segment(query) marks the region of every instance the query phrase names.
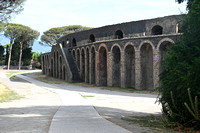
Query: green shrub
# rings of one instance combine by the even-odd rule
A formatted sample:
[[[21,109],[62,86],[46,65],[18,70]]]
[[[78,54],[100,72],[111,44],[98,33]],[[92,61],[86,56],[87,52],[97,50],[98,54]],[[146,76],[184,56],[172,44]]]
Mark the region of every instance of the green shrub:
[[[158,90],[159,90],[160,94],[159,102],[162,104],[163,110],[163,114],[168,122],[179,124],[187,127],[191,127],[200,128],[200,121],[194,118],[191,112],[188,108],[192,109],[194,111],[192,106],[191,98],[200,97],[200,0],[194,0],[190,10],[186,17],[182,27],[183,35],[179,41],[174,44],[168,52],[166,60],[164,62],[164,69],[160,76],[161,82],[162,83]],[[199,110],[200,103],[196,102],[196,109]],[[188,88],[190,88],[190,92],[188,92]]]

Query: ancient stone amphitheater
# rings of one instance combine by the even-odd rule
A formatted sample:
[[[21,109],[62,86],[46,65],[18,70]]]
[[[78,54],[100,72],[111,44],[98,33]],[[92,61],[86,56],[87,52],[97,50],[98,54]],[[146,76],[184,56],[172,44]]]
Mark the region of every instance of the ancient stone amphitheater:
[[[110,25],[83,31],[80,31],[63,36],[58,40],[56,45],[53,46],[51,52],[42,54],[42,70],[43,74],[68,81],[69,82],[85,82],[91,84],[95,84],[99,86],[115,86],[140,89],[152,90],[159,86],[159,76],[163,66],[161,62],[165,57],[168,49],[181,35],[179,28],[183,18],[179,15],[173,15],[164,17],[146,20],[136,21],[118,24]]]

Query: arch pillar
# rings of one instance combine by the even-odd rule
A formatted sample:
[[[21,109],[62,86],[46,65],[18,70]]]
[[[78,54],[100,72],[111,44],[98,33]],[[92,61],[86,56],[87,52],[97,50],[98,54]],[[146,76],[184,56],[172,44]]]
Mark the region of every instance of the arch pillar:
[[[89,79],[90,71],[90,59],[89,61],[90,57],[90,54],[89,49],[86,48],[85,53],[85,82],[88,83],[90,82],[90,77]]]
[[[125,58],[124,51],[121,51],[121,87],[125,88]]]
[[[96,54],[95,59],[95,74],[96,78],[95,76],[96,79],[95,84],[98,86],[100,86],[99,77],[99,69],[98,65],[100,61],[99,62],[99,57],[98,53],[99,55],[98,51],[95,51],[95,56]]]
[[[112,63],[108,63],[107,61],[107,67],[108,65],[107,71],[108,69],[107,76],[107,86],[112,86],[113,82],[112,77],[113,73],[112,72]],[[107,57],[110,62],[112,62],[113,59],[111,51],[110,53],[109,51]]]
[[[140,50],[135,50],[135,89],[141,89],[140,85],[141,87],[141,72],[140,57]]]
[[[153,52],[153,82],[154,86],[153,87],[154,89],[158,87],[159,87],[159,70],[160,72],[159,67],[159,51],[156,49],[154,49]]]

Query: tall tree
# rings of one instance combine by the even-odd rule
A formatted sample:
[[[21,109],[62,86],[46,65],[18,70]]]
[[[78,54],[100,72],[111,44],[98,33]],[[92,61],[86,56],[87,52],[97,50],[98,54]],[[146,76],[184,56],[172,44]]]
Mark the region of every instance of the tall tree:
[[[55,45],[57,40],[62,36],[66,35],[70,33],[72,33],[76,31],[87,30],[87,29],[91,29],[90,27],[86,27],[79,25],[72,25],[70,26],[59,27],[48,29],[50,30],[45,31],[41,37],[41,41],[40,44],[45,45],[51,46]]]
[[[177,125],[181,125],[200,129],[200,117],[199,112],[200,108],[200,102],[197,100],[200,96],[200,37],[200,0],[195,0],[189,4],[191,4],[189,11],[184,21],[181,29],[183,33],[179,41],[175,42],[172,46],[168,52],[167,57],[164,62],[164,69],[160,76],[161,81],[162,83],[159,89],[161,95],[159,98],[159,100],[162,105],[164,115],[169,122],[178,123]]]
[[[190,10],[192,5],[195,0],[176,0],[176,2],[180,3],[184,3],[182,2],[187,1],[187,9]]]
[[[0,21],[0,32],[2,32],[4,28],[4,23],[1,23]]]
[[[11,23],[7,23],[5,26],[4,31],[4,36],[8,38],[10,41],[10,48],[9,52],[8,65],[8,71],[10,67],[11,55],[12,57],[11,51],[12,53],[12,47],[15,39],[19,37],[20,37],[21,31],[21,29],[22,25],[18,24]]]
[[[9,52],[10,44],[3,45],[4,47],[4,49],[6,49],[5,61],[5,65],[7,65],[9,56]]]
[[[0,60],[3,60],[4,51],[4,47],[0,45]]]
[[[4,22],[10,19],[11,18],[11,14],[16,14],[20,13],[23,9],[23,6],[22,6],[25,1],[26,0],[1,0],[0,3],[0,22]]]
[[[20,31],[21,30],[19,39],[20,43],[20,49],[19,64],[19,71],[21,68],[21,64],[22,54],[23,46],[27,45],[29,46],[33,45],[34,40],[37,39],[40,34],[39,32],[30,28],[26,26],[21,26],[21,27]]]

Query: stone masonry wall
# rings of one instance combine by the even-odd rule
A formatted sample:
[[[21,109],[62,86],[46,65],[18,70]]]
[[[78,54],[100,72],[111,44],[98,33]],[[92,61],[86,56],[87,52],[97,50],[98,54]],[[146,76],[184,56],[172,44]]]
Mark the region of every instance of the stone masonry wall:
[[[75,81],[75,77],[74,70],[78,73],[80,80],[76,78],[77,80],[92,84],[95,84],[99,86],[116,86],[140,89],[151,90],[159,86],[159,75],[162,70],[162,61],[165,57],[168,49],[181,35],[178,31],[178,27],[181,20],[181,16],[169,16],[165,17],[148,20],[145,20],[114,25],[106,26],[85,31],[78,32],[64,36],[58,40],[58,44],[52,47],[52,51],[49,53],[42,54],[42,73],[48,75],[68,81]]]

